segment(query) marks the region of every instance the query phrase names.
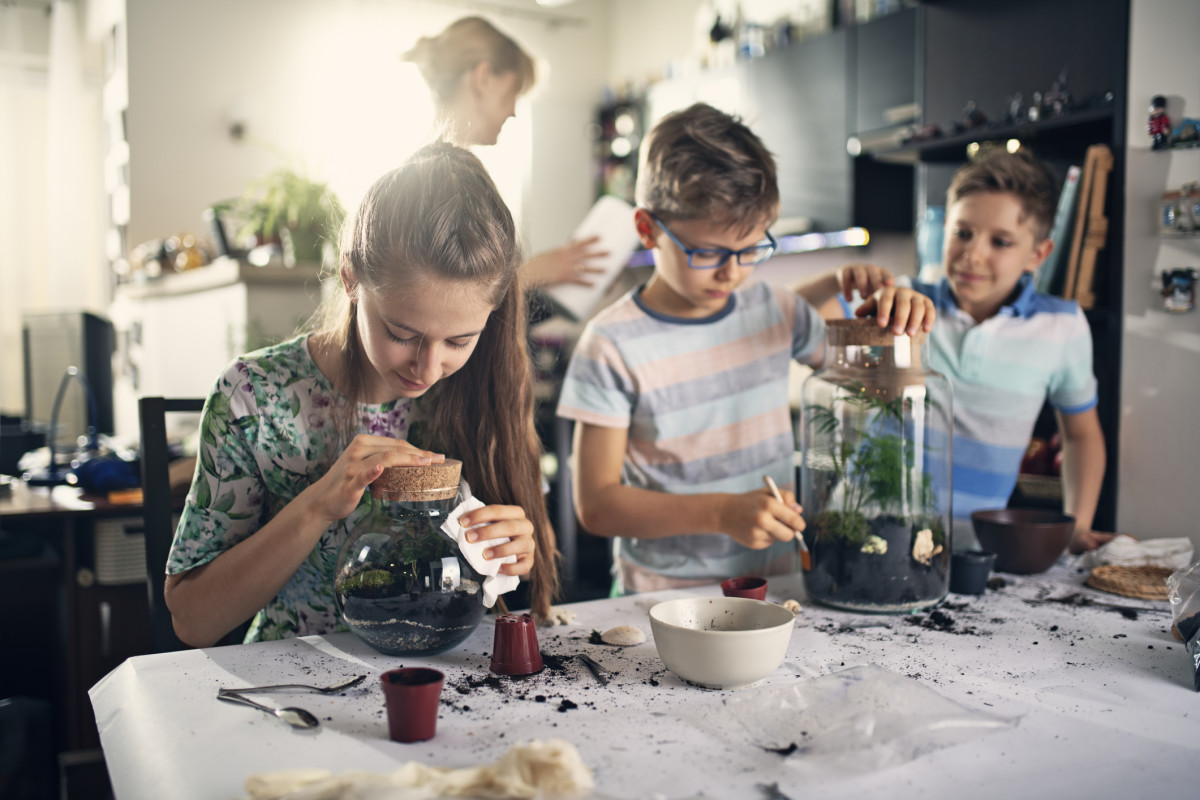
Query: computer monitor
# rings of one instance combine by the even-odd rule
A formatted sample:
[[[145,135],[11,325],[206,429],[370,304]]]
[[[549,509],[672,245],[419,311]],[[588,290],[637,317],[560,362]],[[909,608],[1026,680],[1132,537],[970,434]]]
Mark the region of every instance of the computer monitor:
[[[25,417],[34,430],[49,431],[55,399],[68,367],[75,366],[85,378],[95,398],[96,419],[89,419],[89,404],[80,381],[70,380],[65,389],[58,417],[55,437],[56,447],[73,448],[78,437],[86,433],[89,425],[94,425],[97,432],[110,434],[114,431],[112,361],[114,346],[114,333],[111,321],[91,313],[79,311],[44,312],[23,314],[22,336],[24,365]]]

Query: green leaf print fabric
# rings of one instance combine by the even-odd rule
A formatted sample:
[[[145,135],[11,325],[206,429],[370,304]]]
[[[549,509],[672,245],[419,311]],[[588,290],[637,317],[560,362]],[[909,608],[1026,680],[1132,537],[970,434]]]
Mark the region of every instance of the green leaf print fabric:
[[[307,335],[248,354],[234,361],[217,382],[206,403],[201,422],[198,469],[184,507],[167,562],[167,574],[181,573],[205,564],[254,533],[332,465],[343,448],[336,431],[333,412],[346,402],[318,369],[307,349]],[[340,620],[334,598],[333,581],[336,558],[347,533],[372,509],[367,492],[353,515],[326,530],[309,556],[275,598],[254,619],[245,641],[256,641],[347,630]],[[384,404],[359,404],[360,432],[404,439],[409,431],[411,400],[402,399]]]

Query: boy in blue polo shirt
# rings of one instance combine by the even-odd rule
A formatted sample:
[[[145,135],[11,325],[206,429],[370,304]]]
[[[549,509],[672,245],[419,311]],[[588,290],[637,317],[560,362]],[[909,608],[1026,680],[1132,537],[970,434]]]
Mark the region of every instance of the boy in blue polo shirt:
[[[1035,292],[1032,277],[1054,246],[1048,235],[1056,209],[1057,185],[1047,169],[1023,149],[1014,154],[1001,151],[982,156],[958,170],[948,191],[943,256],[946,277],[938,284],[913,283],[913,288],[930,298],[938,310],[930,340],[931,367],[949,378],[954,394],[953,504],[956,546],[975,541],[969,515],[977,509],[1005,507],[1016,482],[1020,464],[1045,400],[1052,404],[1063,439],[1064,512],[1075,516],[1076,530],[1070,545],[1072,553],[1095,548],[1113,537],[1091,530],[1105,467],[1105,444],[1097,413],[1097,383],[1092,370],[1092,343],[1088,324],[1077,303]]]

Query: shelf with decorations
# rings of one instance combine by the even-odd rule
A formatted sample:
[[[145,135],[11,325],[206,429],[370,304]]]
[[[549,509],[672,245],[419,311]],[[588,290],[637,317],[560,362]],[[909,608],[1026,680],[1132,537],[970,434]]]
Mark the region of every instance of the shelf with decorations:
[[[596,197],[612,195],[633,204],[638,150],[644,131],[644,114],[641,99],[631,98],[609,100],[597,110],[595,120],[590,127],[594,156]]]
[[[1078,151],[1080,142],[1104,141],[1110,138],[1115,112],[1111,99],[1098,106],[1070,111],[1035,121],[1026,120],[996,124],[988,124],[947,135],[938,135],[920,139],[910,139],[899,145],[862,151],[881,160],[904,163],[957,163],[968,159],[973,146],[985,142],[1017,140],[1034,144],[1046,157],[1060,153],[1073,153]]]

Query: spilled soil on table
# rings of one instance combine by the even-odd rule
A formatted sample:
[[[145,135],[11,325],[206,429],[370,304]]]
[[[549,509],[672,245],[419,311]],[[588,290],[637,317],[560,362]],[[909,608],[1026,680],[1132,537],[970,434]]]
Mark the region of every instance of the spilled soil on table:
[[[561,714],[582,708],[596,708],[596,701],[585,699],[591,693],[609,691],[614,684],[603,684],[575,657],[578,652],[584,652],[603,661],[613,683],[621,676],[621,683],[628,683],[629,672],[644,674],[645,684],[659,686],[658,676],[666,672],[665,667],[653,670],[640,659],[626,655],[621,647],[601,645],[602,651],[594,647],[580,648],[578,641],[592,643],[588,637],[565,637],[561,635],[542,636],[539,642],[544,668],[536,673],[524,676],[495,675],[487,669],[455,675],[447,674],[446,687],[449,691],[443,692],[441,703],[446,710],[466,714],[473,712],[472,698],[489,695],[500,698],[501,704],[529,702],[546,705]]]

